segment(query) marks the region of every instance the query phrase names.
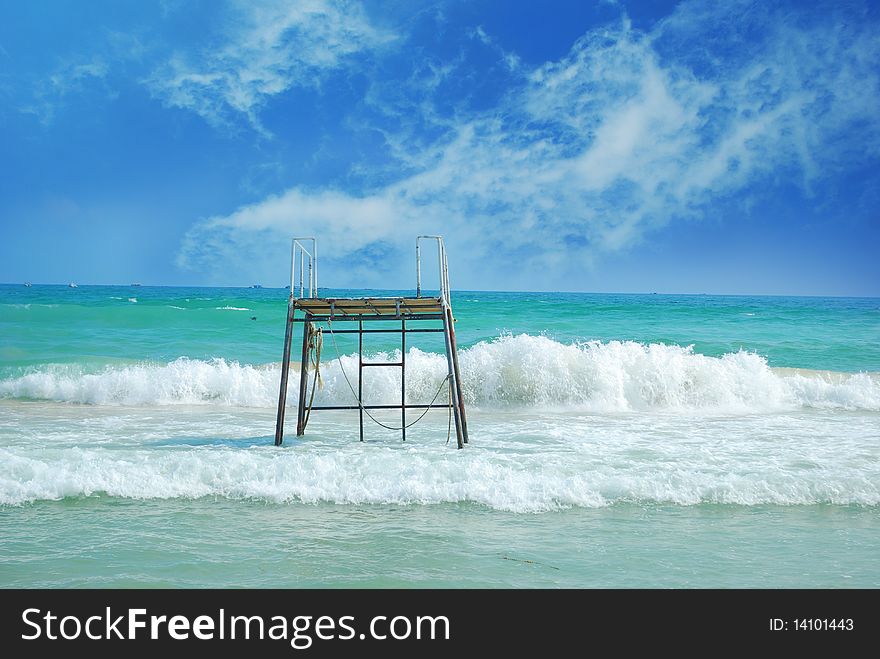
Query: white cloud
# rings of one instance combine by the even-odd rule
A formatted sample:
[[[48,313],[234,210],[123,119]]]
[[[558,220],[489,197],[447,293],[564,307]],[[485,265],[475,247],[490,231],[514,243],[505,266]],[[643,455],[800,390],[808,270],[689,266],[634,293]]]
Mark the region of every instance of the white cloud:
[[[59,93],[63,94],[78,86],[81,82],[90,78],[102,79],[107,75],[109,68],[105,62],[99,59],[96,59],[88,63],[72,64],[65,67],[51,75],[49,79],[52,85]]]
[[[740,23],[723,14],[739,8],[713,10],[700,3],[683,5],[648,34],[633,28],[625,18],[619,25],[585,34],[562,59],[528,70],[519,63],[519,81],[493,110],[437,120],[443,135],[426,148],[422,136],[409,131],[389,137],[407,173],[392,183],[355,191],[293,188],[281,195],[193,226],[180,253],[180,264],[199,269],[246,270],[255,259],[266,259],[266,244],[284,244],[291,233],[319,235],[341,257],[377,243],[396,245],[422,231],[446,233],[473,273],[492,269],[502,280],[484,285],[536,286],[535,279],[516,279],[523,271],[564,277],[603,251],[621,250],[642,240],[647,233],[679,218],[699,218],[714,201],[774,178],[796,182],[807,192],[825,168],[839,168],[880,155],[880,30],[837,18],[768,11]],[[273,268],[282,268],[283,251],[276,250],[270,259]],[[748,40],[737,31],[737,24],[750,31]]]
[[[59,106],[63,104],[68,95],[82,92],[88,86],[96,83],[104,86],[105,93],[109,96],[114,96],[104,83],[110,69],[104,58],[94,57],[88,62],[67,61],[57,66],[53,72],[46,77],[37,81],[33,91],[33,101],[18,109],[23,113],[36,116],[44,126],[50,125]]]
[[[176,53],[146,81],[152,92],[169,106],[194,111],[214,125],[225,125],[232,116],[243,115],[260,133],[267,134],[259,121],[258,111],[268,99],[296,86],[316,85],[327,72],[351,64],[354,55],[382,47],[394,41],[394,34],[371,23],[361,4],[353,0],[300,0],[296,2],[273,1],[256,3],[244,0],[233,5],[226,32],[218,44],[195,54]]]

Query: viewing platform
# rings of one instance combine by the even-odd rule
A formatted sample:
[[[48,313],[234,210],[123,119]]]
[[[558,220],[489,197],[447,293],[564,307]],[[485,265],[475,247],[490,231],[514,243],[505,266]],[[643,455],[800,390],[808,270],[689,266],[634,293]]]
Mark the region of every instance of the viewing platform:
[[[384,298],[302,298],[294,300],[295,308],[311,315],[314,320],[328,320],[335,321],[347,319],[366,320],[390,320],[403,319],[440,320],[444,311],[442,298],[416,297],[388,297]]]
[[[468,430],[462,391],[448,279],[448,263],[442,236],[419,236],[416,240],[416,266],[417,284],[415,297],[321,298],[318,294],[317,240],[313,237],[292,239],[291,280],[284,343],[275,440],[276,445],[282,445],[292,341],[295,323],[302,324],[302,351],[297,416],[297,436],[303,436],[312,410],[359,410],[359,440],[364,441],[364,424],[365,416],[381,427],[400,431],[404,442],[407,428],[420,421],[431,408],[447,408],[454,421],[458,449],[468,443]],[[425,403],[408,403],[406,397],[406,368],[407,334],[443,332],[448,371],[432,401]],[[352,394],[351,405],[314,405],[324,334],[358,334],[358,371],[356,385],[338,362]],[[372,405],[364,403],[364,369],[370,367],[397,367],[401,369],[400,404]],[[400,362],[364,362],[364,334],[400,334]],[[421,240],[436,241],[439,270],[439,295],[422,296]],[[369,411],[400,409],[400,426],[390,426],[377,420]],[[421,416],[408,423],[407,410],[422,409]],[[445,385],[447,391],[446,402],[436,403]],[[368,326],[373,321],[387,321],[381,326]],[[388,321],[400,322],[399,326],[388,327]],[[309,388],[309,367],[312,371],[312,382]],[[333,326],[339,322],[346,323],[342,328]]]

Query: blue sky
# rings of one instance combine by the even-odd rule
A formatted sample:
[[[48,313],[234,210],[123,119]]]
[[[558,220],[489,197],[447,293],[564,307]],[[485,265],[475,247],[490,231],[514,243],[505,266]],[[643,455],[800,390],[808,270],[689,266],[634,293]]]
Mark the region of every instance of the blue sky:
[[[0,3],[0,282],[284,285],[291,235],[319,235],[323,286],[412,287],[414,235],[442,232],[448,244],[453,289],[880,295],[880,7],[873,3],[459,1],[131,2],[91,1]]]

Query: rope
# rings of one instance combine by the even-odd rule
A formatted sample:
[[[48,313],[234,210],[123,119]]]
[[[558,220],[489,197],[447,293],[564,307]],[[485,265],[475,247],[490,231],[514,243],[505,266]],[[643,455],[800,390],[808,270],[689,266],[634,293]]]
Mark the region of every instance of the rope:
[[[314,373],[309,401],[304,418],[303,428],[308,424],[314,400],[316,388],[316,384],[323,389],[323,381],[320,375],[320,360],[323,341],[323,328],[316,328],[309,322],[309,333],[307,345],[307,363],[300,367],[308,368],[309,362],[314,363]]]
[[[328,320],[328,329],[333,343],[340,369],[354,397],[358,403],[359,409],[365,413],[374,423],[388,430],[399,431],[410,428],[419,422],[432,409],[431,407],[437,399],[444,384],[448,383],[451,377],[450,373],[442,380],[438,389],[430,403],[418,418],[402,427],[393,427],[385,424],[379,421],[367,410],[359,399],[350,380],[345,371],[335,339],[335,334],[332,329],[331,322]],[[448,443],[451,430],[451,417],[452,409],[450,404],[449,411],[449,428],[447,442]],[[448,387],[449,395],[451,401],[451,387]]]

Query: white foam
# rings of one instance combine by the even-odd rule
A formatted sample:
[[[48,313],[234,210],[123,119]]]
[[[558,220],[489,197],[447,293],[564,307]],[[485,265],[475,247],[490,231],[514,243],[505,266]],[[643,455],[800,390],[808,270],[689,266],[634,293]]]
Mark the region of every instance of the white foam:
[[[700,410],[741,413],[810,408],[880,411],[880,375],[864,373],[856,374],[778,370],[771,369],[764,358],[751,352],[730,353],[718,358],[697,354],[688,346],[613,341],[565,345],[544,337],[523,334],[482,342],[459,353],[466,403],[489,408],[508,406],[544,406],[609,413],[651,410]],[[252,366],[222,359],[200,360],[181,358],[166,364],[147,363],[125,366],[110,366],[99,372],[87,372],[77,365],[54,365],[39,367],[17,377],[0,380],[0,397],[105,405],[215,404],[269,408],[275,406],[280,376],[278,365]],[[412,348],[407,355],[407,394],[411,402],[429,402],[446,375],[446,357]],[[326,352],[321,370],[324,385],[315,398],[317,404],[353,404],[353,396],[337,360]],[[399,397],[400,369],[378,368],[371,370],[365,399],[371,403],[396,403]],[[356,388],[357,356],[347,355],[341,361],[350,381]],[[399,360],[399,355],[376,354],[376,361]],[[295,397],[298,378],[291,378],[290,396]]]
[[[33,307],[40,308],[57,308],[60,306],[57,304],[31,303],[2,303],[0,307],[15,309],[29,310]]]
[[[13,379],[0,381],[0,397],[31,399],[102,405],[166,405],[219,404],[249,407],[270,407],[272,403],[272,389],[277,390],[279,375],[277,370],[253,367],[218,359],[208,361],[181,358],[164,365],[146,363],[119,367],[112,366],[96,373],[86,373],[78,365],[52,365]]]
[[[302,446],[276,450],[269,446],[235,449],[215,445],[198,448],[117,450],[104,448],[74,448],[41,450],[0,448],[0,505],[105,494],[116,497],[150,499],[217,497],[260,500],[276,503],[299,502],[310,503],[418,505],[469,502],[500,510],[527,513],[576,507],[592,508],[624,503],[695,505],[703,503],[742,505],[810,505],[822,503],[875,506],[880,504],[880,489],[865,465],[857,469],[840,461],[821,468],[781,468],[771,460],[719,457],[697,447],[673,460],[620,459],[622,454],[609,455],[589,464],[570,452],[507,452],[473,447],[461,452],[449,448],[420,445],[411,450],[348,442],[336,443],[331,450]]]
[[[249,311],[252,309],[247,308],[231,306],[225,306],[221,307],[217,307],[214,309],[218,310],[222,310],[243,311]]]
[[[570,406],[600,412],[658,409],[704,409],[740,412],[815,407],[880,410],[880,378],[875,374],[837,374],[837,379],[803,374],[777,375],[767,364],[766,359],[756,354],[742,351],[715,358],[694,353],[692,347],[615,341],[564,345],[545,337],[524,335],[504,336],[490,342],[481,342],[461,355],[463,385],[469,401],[484,404],[510,403]]]

